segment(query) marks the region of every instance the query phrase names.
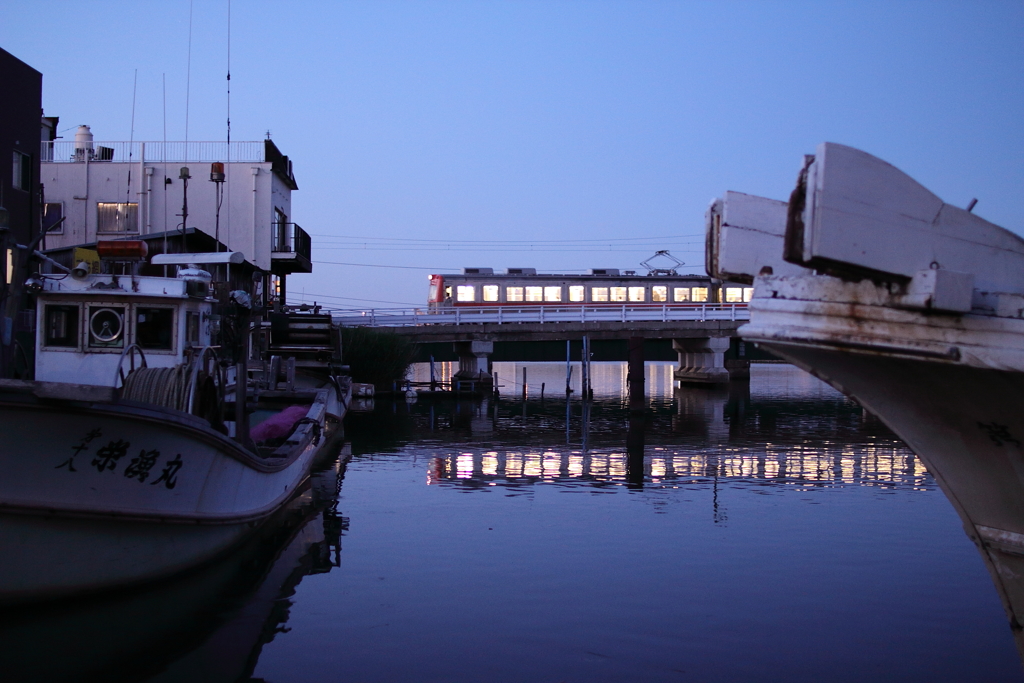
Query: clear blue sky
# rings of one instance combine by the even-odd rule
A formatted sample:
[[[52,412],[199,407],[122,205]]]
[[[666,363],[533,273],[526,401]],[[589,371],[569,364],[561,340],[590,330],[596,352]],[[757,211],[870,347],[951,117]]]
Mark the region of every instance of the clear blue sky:
[[[895,164],[947,201],[961,206],[978,196],[977,214],[1016,232],[1024,232],[1024,2],[289,2],[235,2],[231,7],[232,140],[261,139],[267,130],[293,162],[301,190],[293,194],[293,218],[314,236],[314,261],[407,266],[387,269],[317,263],[313,275],[292,277],[292,293],[340,305],[371,305],[358,299],[423,304],[429,269],[529,266],[554,273],[600,267],[633,268],[656,249],[666,248],[702,272],[702,221],[708,201],[728,189],[787,199],[803,156],[825,139],[858,147]],[[6,2],[0,21],[0,46],[44,73],[44,109],[65,127],[89,123],[98,140],[125,140],[130,136],[133,72],[139,69],[134,139],[162,138],[161,74],[166,73],[168,138],[183,139],[190,2]],[[226,114],[227,0],[193,0],[189,139],[224,139]],[[374,240],[368,249],[342,235]],[[406,239],[440,241],[403,247]],[[574,241],[555,249],[542,240]]]

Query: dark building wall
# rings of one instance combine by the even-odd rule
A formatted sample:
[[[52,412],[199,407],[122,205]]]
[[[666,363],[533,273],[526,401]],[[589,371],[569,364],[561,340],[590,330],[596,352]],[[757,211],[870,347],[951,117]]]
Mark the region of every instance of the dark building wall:
[[[2,205],[8,210],[13,239],[24,244],[39,231],[39,218],[40,137],[42,109],[42,74],[4,50],[0,49],[0,148],[0,186],[2,190]],[[20,178],[15,178],[15,152],[20,153],[29,167]]]

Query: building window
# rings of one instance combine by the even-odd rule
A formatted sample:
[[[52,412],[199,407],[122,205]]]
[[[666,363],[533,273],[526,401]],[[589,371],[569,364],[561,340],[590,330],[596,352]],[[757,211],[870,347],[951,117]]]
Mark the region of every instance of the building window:
[[[627,287],[610,287],[610,300],[613,302],[625,302],[627,299]]]
[[[692,290],[692,301],[697,302],[707,302],[708,298],[708,287],[693,287]]]
[[[522,302],[524,299],[524,287],[510,287],[506,287],[506,302]]]
[[[44,346],[78,348],[78,336],[79,310],[78,306],[56,305],[46,305],[45,310],[45,327]]]
[[[13,155],[12,186],[16,189],[27,191],[31,190],[32,180],[32,171],[31,156],[14,150]]]
[[[608,287],[593,287],[591,291],[591,298],[592,302],[606,302],[609,300]]]
[[[674,288],[674,302],[686,302],[691,300],[690,292],[690,288]]]
[[[645,287],[628,287],[628,298],[630,302],[641,302],[645,301]]]
[[[44,233],[51,234],[63,234],[63,224],[53,230],[50,229],[59,222],[63,217],[63,206],[61,202],[55,203],[47,203],[43,204],[42,217],[42,228]]]
[[[138,231],[138,203],[118,203],[98,202],[97,207],[97,232],[104,232],[133,233]]]
[[[135,340],[143,349],[166,350],[173,350],[173,330],[174,308],[160,308],[138,307],[136,311],[136,327]]]
[[[652,286],[652,302],[667,302],[667,286]]]
[[[539,302],[543,300],[543,288],[539,286],[529,286],[525,288],[525,300],[528,302]]]
[[[584,302],[584,294],[585,288],[582,286],[569,286],[569,302]]]
[[[738,303],[743,301],[743,289],[738,287],[727,287],[725,290],[725,299],[726,303]]]
[[[544,289],[544,300],[550,302],[561,302],[562,290],[561,286],[546,286]]]
[[[475,286],[469,285],[458,285],[456,288],[457,301],[462,302],[471,302],[475,301]]]
[[[497,302],[499,299],[499,287],[496,285],[484,285],[482,288],[483,301],[488,302]]]

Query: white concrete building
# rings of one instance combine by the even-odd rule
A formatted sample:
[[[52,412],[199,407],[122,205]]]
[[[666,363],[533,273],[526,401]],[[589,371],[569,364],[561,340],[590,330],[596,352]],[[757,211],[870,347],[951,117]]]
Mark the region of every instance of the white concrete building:
[[[238,142],[95,142],[88,126],[80,126],[74,139],[42,142],[40,179],[45,189],[44,226],[64,217],[63,225],[46,235],[45,248],[49,254],[105,239],[134,238],[148,241],[151,254],[165,251],[163,236],[167,236],[166,251],[177,252],[211,248],[211,241],[202,237],[183,236],[183,226],[220,241],[227,250],[242,252],[247,262],[279,279],[292,272],[311,272],[309,236],[291,219],[291,192],[298,189],[289,158],[281,153],[271,140]],[[223,163],[223,184],[211,181],[212,162]],[[182,221],[187,185],[187,225]],[[190,239],[201,244],[188,245]]]

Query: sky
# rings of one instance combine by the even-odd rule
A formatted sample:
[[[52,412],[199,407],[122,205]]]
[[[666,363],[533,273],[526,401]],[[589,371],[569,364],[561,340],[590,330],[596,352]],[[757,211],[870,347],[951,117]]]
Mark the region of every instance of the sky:
[[[161,140],[165,80],[167,139],[203,140],[224,140],[228,110],[225,78],[231,61],[231,140],[261,140],[268,132],[293,163],[299,190],[292,195],[292,218],[313,236],[314,273],[289,277],[289,298],[344,308],[423,306],[430,272],[458,272],[463,266],[534,267],[540,272],[583,272],[592,267],[636,269],[657,250],[666,249],[686,263],[681,272],[703,272],[703,219],[709,202],[727,189],[786,200],[806,154],[824,140],[851,145],[892,163],[949,203],[964,206],[977,197],[975,214],[1024,235],[1024,1],[681,2],[272,2],[213,0],[164,0],[160,2],[2,2],[0,46],[43,73],[43,108],[69,137],[80,123],[90,124],[97,140]]]

